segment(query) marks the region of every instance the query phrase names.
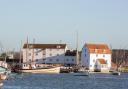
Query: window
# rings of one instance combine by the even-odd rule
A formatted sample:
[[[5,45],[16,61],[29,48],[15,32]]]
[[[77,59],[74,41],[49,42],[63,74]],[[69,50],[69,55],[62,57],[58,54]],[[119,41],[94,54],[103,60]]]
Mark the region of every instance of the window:
[[[98,52],[97,48],[96,50],[95,48],[95,52]]]
[[[31,53],[29,53],[29,56],[31,56]]]
[[[43,61],[47,60],[45,59],[44,57]]]
[[[56,59],[57,63],[59,60],[60,59]]]
[[[49,59],[49,61],[52,61],[52,59]]]
[[[38,59],[36,59],[36,62],[38,62]]]
[[[59,54],[56,55],[59,56]]]
[[[86,53],[85,56],[86,58]]]
[[[108,61],[106,59],[106,64],[108,64]]]
[[[59,51],[59,49],[56,50]]]
[[[52,56],[51,52],[49,55]]]
[[[105,55],[102,56],[105,57]]]
[[[45,55],[45,53],[42,54]]]
[[[96,57],[98,57],[98,54],[96,54]]]
[[[104,52],[106,52],[105,48],[103,51]]]
[[[66,61],[69,61],[69,59],[66,59]]]
[[[57,49],[61,48],[61,46],[57,46]]]
[[[36,57],[38,54],[39,53],[36,53]]]
[[[104,68],[104,65],[101,65],[102,68]]]
[[[96,68],[99,66],[95,65]]]
[[[93,59],[93,63],[95,63],[95,59]]]
[[[71,60],[74,61],[74,59]]]
[[[31,62],[31,59],[28,60]]]
[[[86,54],[86,50],[85,48],[85,52]]]

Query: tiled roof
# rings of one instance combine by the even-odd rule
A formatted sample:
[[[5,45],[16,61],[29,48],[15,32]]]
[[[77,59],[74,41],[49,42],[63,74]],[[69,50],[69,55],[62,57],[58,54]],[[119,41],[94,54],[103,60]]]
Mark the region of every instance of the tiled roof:
[[[87,47],[90,53],[104,54],[111,54],[111,50],[109,48],[106,44],[85,44],[85,47]]]
[[[105,44],[86,44],[87,48],[92,49],[109,49],[107,45]]]
[[[66,48],[66,44],[24,44],[23,48],[27,48],[28,45],[28,48],[32,48],[43,49],[47,49],[45,48],[52,49],[65,49]]]
[[[105,60],[103,59],[98,59],[99,63],[102,64],[107,64]]]

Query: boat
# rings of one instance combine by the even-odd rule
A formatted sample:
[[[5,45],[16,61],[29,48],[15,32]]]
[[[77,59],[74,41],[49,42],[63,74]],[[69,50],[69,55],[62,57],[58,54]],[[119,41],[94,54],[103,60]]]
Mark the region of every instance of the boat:
[[[112,74],[113,75],[121,75],[121,72],[117,71],[113,71]]]
[[[4,86],[3,85],[3,83],[0,83],[0,87]]]
[[[81,68],[76,72],[74,72],[74,75],[77,76],[89,76],[89,71],[83,68]]]
[[[28,51],[30,47],[29,47],[28,43],[28,39],[27,37],[27,42],[26,57],[26,62],[21,62],[21,57],[22,59],[21,54],[22,53],[20,48],[20,59],[19,68],[15,67],[17,68],[14,68],[14,71],[20,73],[37,73],[50,74],[48,73],[52,74],[56,74],[60,73],[60,67],[56,66],[54,66],[46,64],[37,64],[35,59],[34,61],[34,56],[35,54],[33,46],[34,47],[33,45],[31,46],[32,52],[32,60],[31,61],[27,61],[29,60],[28,57]],[[33,39],[33,44],[35,43]],[[22,44],[21,45],[22,47]]]
[[[21,69],[20,72],[25,73],[37,73],[50,74],[59,74],[60,72],[60,67],[48,67],[46,68],[42,68],[28,69]]]
[[[1,66],[0,67],[0,80],[5,80],[9,75],[11,71],[6,68],[5,68]]]
[[[74,75],[77,76],[89,76],[89,72],[90,71],[86,70],[87,69],[80,64],[80,59],[78,49],[79,49],[78,46],[79,46],[78,41],[78,33],[77,31],[77,35],[76,46],[76,69],[79,69],[75,71],[74,70]]]

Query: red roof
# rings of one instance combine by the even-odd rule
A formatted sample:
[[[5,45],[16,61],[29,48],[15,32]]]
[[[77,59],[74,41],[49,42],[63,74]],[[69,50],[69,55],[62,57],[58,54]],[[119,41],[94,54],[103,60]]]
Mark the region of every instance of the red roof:
[[[97,60],[101,63],[99,64],[107,64],[107,62],[103,59],[99,59]]]
[[[104,54],[111,54],[111,50],[109,48],[107,44],[85,44],[85,48],[86,46],[88,48],[90,53]]]

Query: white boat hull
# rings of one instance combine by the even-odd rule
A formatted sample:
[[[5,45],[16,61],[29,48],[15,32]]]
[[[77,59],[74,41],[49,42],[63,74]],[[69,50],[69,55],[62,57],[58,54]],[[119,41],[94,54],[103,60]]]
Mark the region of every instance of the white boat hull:
[[[76,76],[89,76],[89,72],[87,71],[79,71],[73,74]]]
[[[19,72],[28,73],[41,73],[48,74],[46,73],[50,74],[48,73],[52,74],[56,74],[60,73],[60,67],[56,67],[52,68],[48,68],[44,69],[46,68],[40,69],[24,69]]]
[[[119,72],[114,72],[111,74],[116,75],[121,75],[121,73]]]

